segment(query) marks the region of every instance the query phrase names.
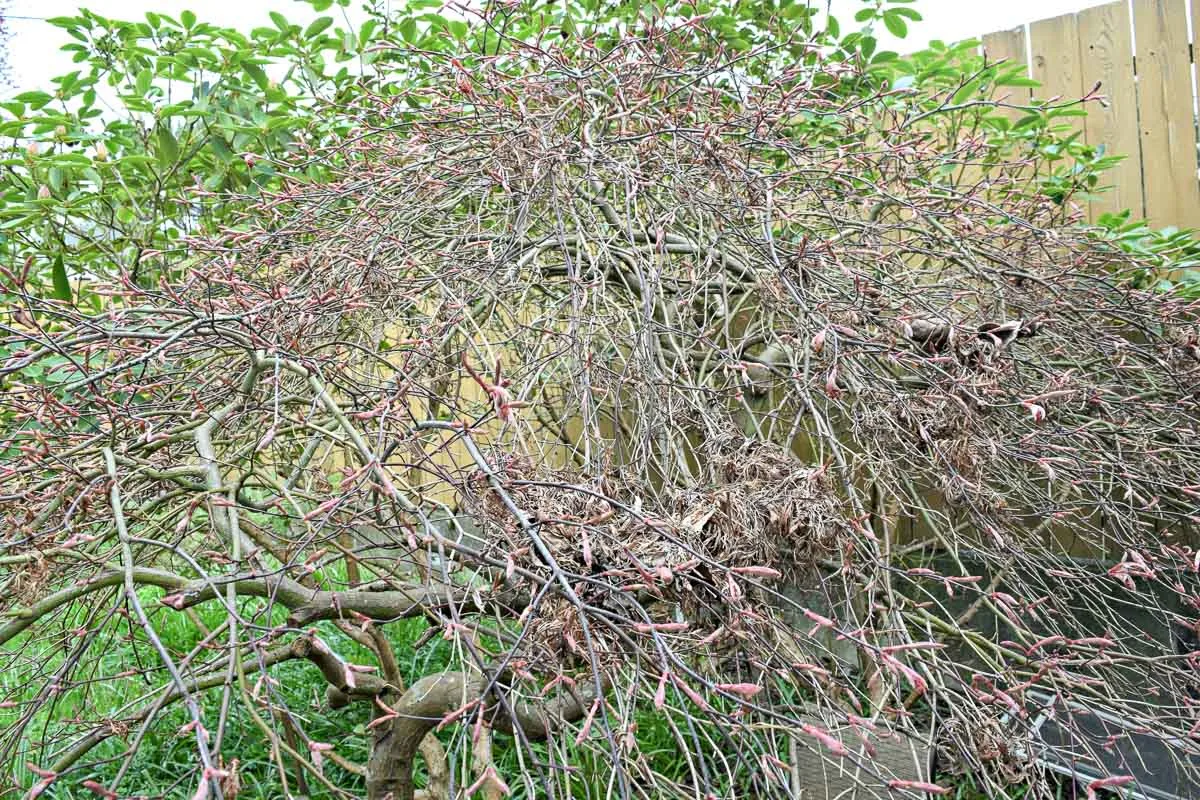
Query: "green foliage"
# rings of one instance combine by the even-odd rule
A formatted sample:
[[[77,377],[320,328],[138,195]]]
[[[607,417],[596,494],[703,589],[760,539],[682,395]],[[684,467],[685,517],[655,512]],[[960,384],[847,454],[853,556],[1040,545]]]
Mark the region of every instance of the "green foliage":
[[[286,184],[276,165],[346,136],[375,107],[402,119],[403,109],[387,109],[389,100],[418,85],[430,70],[428,54],[455,52],[465,72],[480,67],[482,57],[503,54],[513,39],[534,40],[557,31],[566,50],[583,40],[600,47],[615,47],[628,32],[659,30],[673,11],[673,4],[611,3],[594,0],[550,4],[529,2],[500,6],[486,24],[439,13],[439,0],[413,0],[389,15],[371,9],[356,31],[325,15],[301,27],[278,11],[268,14],[271,24],[245,32],[200,21],[191,11],[175,17],[151,12],[141,21],[116,20],[88,11],[51,20],[71,41],[63,47],[79,68],[55,79],[49,91],[27,91],[0,105],[0,133],[11,143],[0,155],[7,169],[0,180],[0,263],[28,265],[6,285],[0,303],[11,306],[22,292],[65,299],[63,274],[74,280],[127,274],[137,285],[148,286],[185,264],[184,237],[232,226],[261,193],[279,192]],[[706,18],[706,29],[693,34],[695,48],[738,54],[754,49],[759,55],[744,66],[752,74],[779,60],[814,61],[811,43],[837,39],[836,20],[823,32],[812,31],[814,12],[802,1],[747,2],[706,0],[694,5],[694,14]],[[329,160],[314,160],[286,175],[288,181],[319,181],[328,174]],[[316,12],[330,10],[333,2],[309,0]]]
[[[269,692],[298,719],[304,730],[316,740],[338,742],[350,757],[363,762],[366,757],[364,734],[371,710],[358,703],[331,713],[324,702],[324,682],[311,665],[303,662],[285,662],[274,667]],[[144,796],[172,796],[190,788],[179,783],[195,767],[194,741],[185,733],[189,715],[182,703],[166,707],[163,718],[150,728],[132,760],[127,784]],[[22,683],[23,670],[16,669],[0,674],[0,693],[21,698],[16,707],[0,710],[0,727],[13,724],[25,713],[24,701],[38,703],[33,729],[75,718],[84,731],[96,712],[107,713],[136,703],[149,683],[109,681],[71,689],[53,698],[21,697],[19,690],[23,684],[33,693],[35,685]],[[278,767],[267,742],[240,703],[233,704],[227,752],[237,753],[244,797],[278,797]],[[163,592],[150,589],[138,593],[150,614],[157,636],[175,659],[184,660],[208,632],[219,629],[224,620],[224,610],[214,605],[198,607],[193,618],[174,614],[157,603]],[[147,665],[158,665],[156,654],[139,626],[116,616],[95,633],[106,643],[104,660],[98,666],[107,674],[122,674],[133,668],[142,671],[147,682],[159,679],[159,671],[147,671]],[[443,667],[449,660],[448,646],[438,638],[419,651],[413,646],[428,624],[414,619],[384,628],[400,658],[399,666],[408,681]],[[35,640],[13,643],[45,669],[57,668],[67,660],[72,640],[66,639],[60,648]],[[86,778],[108,784],[120,770],[127,743],[116,737],[99,745],[96,752],[108,757]],[[321,623],[320,636],[344,653],[367,657],[361,647],[331,624]],[[205,719],[219,718],[223,691],[218,688],[197,695]],[[74,781],[57,786],[55,797],[94,797]],[[362,781],[333,764],[325,768],[343,785],[354,786]],[[64,617],[63,625],[86,626],[87,610],[81,609]],[[258,611],[256,601],[242,601],[243,610],[251,617]],[[360,752],[345,748],[344,743],[351,740],[364,744]],[[321,787],[314,785],[312,797],[330,797]]]
[[[671,4],[572,0],[562,3],[497,4],[486,17],[455,18],[438,12],[439,0],[412,0],[404,8],[369,12],[356,30],[332,16],[320,16],[303,26],[274,11],[269,24],[244,32],[203,22],[193,12],[174,17],[150,12],[143,21],[112,20],[89,11],[51,20],[71,41],[64,46],[79,68],[54,80],[50,91],[27,91],[0,106],[0,133],[10,139],[0,186],[0,249],[7,264],[30,262],[16,289],[66,300],[60,259],[68,280],[125,273],[139,285],[150,285],[187,262],[183,238],[231,226],[262,193],[280,192],[293,181],[321,181],[331,162],[312,158],[297,175],[298,155],[347,137],[364,115],[387,114],[399,123],[418,95],[410,91],[431,73],[431,55],[453,53],[464,71],[503,67],[502,56],[513,40],[534,41],[555,33],[556,48],[615,47],[629,34],[682,37],[697,51],[726,55],[737,68],[717,81],[765,75],[781,65],[810,66],[820,59],[851,62],[864,72],[835,86],[820,75],[823,90],[878,98],[889,111],[916,116],[950,142],[968,134],[986,138],[985,167],[1027,158],[1036,169],[1037,189],[1059,203],[1087,197],[1101,186],[1103,172],[1121,157],[1094,151],[1071,134],[1065,122],[1084,111],[1078,106],[1036,109],[1015,120],[984,101],[1032,83],[1015,64],[984,64],[973,41],[950,45],[934,41],[929,49],[904,58],[876,48],[878,28],[903,37],[921,17],[908,0],[865,1],[850,31],[830,17],[821,30],[814,5],[800,0],[701,0],[683,9]],[[816,116],[796,123],[796,136],[828,138],[839,128]],[[329,0],[307,0],[319,14],[335,6]],[[946,181],[962,171],[947,163]]]
[[[1141,258],[1150,266],[1139,288],[1154,288],[1166,292],[1173,292],[1186,299],[1200,299],[1200,244],[1193,230],[1183,230],[1173,227],[1154,229],[1143,220],[1132,219],[1129,210],[1118,214],[1106,214],[1097,220],[1098,235],[1126,251]]]
[[[1071,120],[1087,114],[1087,106],[1065,98],[1057,104],[1038,103],[1020,113],[990,104],[992,98],[1016,106],[1029,101],[1004,100],[1015,91],[1039,85],[1027,76],[1024,64],[988,63],[977,52],[978,41],[970,40],[950,45],[935,40],[926,51],[872,65],[871,70],[889,79],[892,87],[920,96],[917,105],[926,109],[928,125],[941,132],[945,141],[956,141],[965,136],[980,136],[985,144],[975,167],[991,171],[1024,163],[1031,184],[1027,189],[1065,208],[1069,200],[1083,204],[1106,191],[1107,173],[1127,156],[1084,144]],[[1098,236],[1148,263],[1140,287],[1177,292],[1187,298],[1200,297],[1200,245],[1193,231],[1182,231],[1172,227],[1156,230],[1127,210],[1119,214],[1108,214],[1095,221]],[[947,181],[957,180],[964,172],[962,166],[950,164],[946,170]],[[899,112],[904,106],[898,101],[894,106]]]
[[[935,40],[928,49],[875,67],[875,71],[889,79],[893,89],[905,89],[905,97],[893,105],[899,111],[907,104],[916,106],[925,124],[942,133],[944,141],[961,141],[964,137],[978,138],[984,143],[976,166],[986,170],[1020,163],[1029,167],[1030,191],[1042,194],[1061,206],[1069,199],[1085,202],[1103,187],[1102,174],[1124,158],[1084,144],[1070,120],[1087,114],[1085,106],[1071,97],[1055,103],[1029,103],[1028,99],[1016,99],[1017,91],[1038,85],[1026,75],[1024,65],[985,60],[978,52],[978,40],[968,40],[951,45]]]
[[[64,46],[80,68],[55,80],[53,92],[28,91],[3,104],[0,131],[14,142],[6,156],[0,231],[10,264],[29,256],[36,263],[27,290],[45,284],[39,274],[61,259],[71,277],[110,275],[122,268],[136,281],[150,281],[180,259],[180,237],[233,221],[236,207],[211,203],[211,193],[274,190],[281,184],[271,161],[310,142],[347,134],[348,122],[312,113],[316,102],[335,95],[356,80],[346,61],[366,57],[359,39],[313,25],[306,31],[275,14],[276,28],[257,28],[248,34],[199,22],[190,12],[178,19],[150,12],[142,22],[118,21],[84,10],[79,15],[50,20],[74,41]],[[313,164],[306,178],[320,180],[324,164]],[[54,296],[61,291],[61,276],[54,271]]]
[[[615,47],[630,34],[682,37],[693,50],[727,57],[737,67],[721,80],[761,76],[782,65],[814,65],[818,59],[852,62],[866,71],[835,86],[820,75],[824,90],[872,97],[890,86],[887,106],[902,113],[938,113],[930,122],[951,137],[972,130],[988,134],[996,162],[1019,150],[1052,166],[1039,180],[1056,200],[1096,188],[1096,174],[1112,162],[1057,134],[1063,118],[1079,109],[1047,109],[1014,123],[988,107],[951,108],[987,96],[994,88],[1026,85],[1010,65],[982,65],[970,42],[953,46],[938,44],[907,59],[878,49],[874,33],[880,26],[901,37],[920,16],[907,0],[868,1],[853,19],[859,29],[845,32],[834,17],[819,31],[815,8],[801,0],[701,0],[684,10],[672,4],[572,0],[562,3],[497,4],[488,17],[459,19],[438,12],[439,0],[414,0],[389,15],[371,10],[356,31],[328,15],[301,26],[277,11],[248,33],[203,22],[190,12],[174,17],[150,12],[143,21],[118,21],[88,11],[52,20],[71,40],[65,47],[79,68],[54,80],[51,91],[27,91],[0,106],[0,133],[10,139],[0,186],[0,247],[8,264],[32,261],[19,289],[43,296],[62,296],[61,276],[52,267],[61,258],[70,279],[127,273],[132,281],[149,286],[186,262],[183,238],[233,225],[260,194],[279,192],[294,181],[321,181],[331,166],[328,160],[311,159],[297,175],[298,156],[347,137],[364,115],[387,115],[398,123],[419,95],[413,91],[431,71],[431,55],[453,53],[465,74],[483,67],[504,68],[503,55],[513,40],[534,41],[556,33],[556,48]],[[797,135],[837,135],[816,118],[796,127]],[[308,0],[318,13],[332,8],[332,2]]]
[[[181,261],[183,235],[207,232],[234,222],[250,196],[280,189],[283,178],[273,165],[281,158],[347,135],[354,122],[348,115],[317,113],[328,102],[347,106],[371,93],[396,94],[400,85],[415,80],[425,65],[405,56],[410,47],[426,51],[496,51],[498,34],[433,12],[441,3],[416,0],[389,19],[373,13],[357,31],[346,29],[326,15],[301,28],[276,11],[269,14],[272,25],[243,32],[202,22],[189,11],[178,18],[150,12],[143,21],[113,20],[89,11],[50,20],[73,41],[63,47],[80,67],[55,79],[51,91],[26,91],[0,106],[0,133],[12,142],[2,157],[7,168],[0,184],[0,245],[9,264],[33,260],[16,288],[44,296],[63,297],[61,263],[71,277],[109,276],[125,270],[133,281],[148,285]],[[605,4],[585,3],[550,12],[514,13],[508,36],[529,37],[579,16],[597,26],[619,14],[633,20],[633,6],[609,10]],[[299,179],[321,180],[329,164],[314,160]],[[320,12],[333,5],[319,0],[311,4]],[[727,28],[730,38],[743,35],[737,26]]]

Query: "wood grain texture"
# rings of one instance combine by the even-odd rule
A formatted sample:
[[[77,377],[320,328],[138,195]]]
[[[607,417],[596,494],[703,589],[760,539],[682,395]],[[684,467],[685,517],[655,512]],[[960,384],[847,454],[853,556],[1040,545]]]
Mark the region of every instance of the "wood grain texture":
[[[909,738],[878,733],[870,736],[870,741],[877,751],[873,755],[866,752],[859,734],[847,726],[832,723],[813,706],[804,716],[807,721],[839,740],[856,757],[852,758],[830,757],[823,747],[810,737],[799,734],[800,746],[792,747],[793,779],[802,800],[864,800],[894,795],[882,785],[892,779],[929,782],[931,751],[924,743]],[[870,765],[871,772],[857,767],[856,763]]]
[[[1020,26],[1007,30],[991,33],[981,37],[982,50],[989,63],[1002,61],[1007,62],[999,69],[1006,74],[1016,71],[1019,76],[1029,78],[1026,26]],[[1004,191],[1025,183],[1033,173],[1025,164],[995,167],[991,169],[989,192],[997,188]],[[996,86],[989,98],[997,102],[1029,107],[1032,97],[1029,86]],[[1006,118],[1011,125],[1030,112],[1021,108],[999,108],[988,115]],[[965,183],[973,183],[983,176],[980,169],[969,169],[964,171],[963,178]],[[1010,147],[1004,158],[1009,160],[1022,159],[1026,156],[1022,149]],[[1002,202],[1002,194],[990,193],[990,199],[996,202]]]
[[[1086,142],[1091,145],[1101,147],[1106,155],[1124,155],[1126,160],[1106,174],[1103,184],[1107,187],[1090,205],[1090,218],[1095,221],[1102,214],[1130,209],[1136,218],[1144,215],[1144,201],[1133,54],[1132,22],[1126,0],[1084,10],[1077,15],[1081,58],[1083,66],[1082,82],[1086,91],[1099,81],[1107,105],[1096,102],[1087,104]],[[1192,0],[1199,6],[1200,0]]]
[[[1090,87],[1083,86],[1077,14],[1068,14],[1031,23],[1030,30],[1031,77],[1040,83],[1041,87],[1034,89],[1034,98],[1043,101],[1049,101],[1056,98],[1055,105],[1079,100]],[[1085,116],[1065,118],[1059,123],[1083,135],[1086,127]]]
[[[982,49],[989,62],[1004,60],[1008,62],[1005,68],[1019,64],[1025,66],[1024,75],[1028,76],[1028,66],[1025,27],[1021,26],[1013,29],[991,33],[982,37]],[[1005,102],[1020,105],[1027,105],[1031,97],[1029,87],[1000,87],[994,94],[992,99],[998,102]],[[1014,121],[1027,113],[1017,109],[1005,109],[1000,113]]]
[[[1146,218],[1155,226],[1176,225],[1183,227],[1200,227],[1200,183],[1197,176],[1197,157],[1191,84],[1192,77],[1184,0],[1133,0],[1138,80],[1138,102],[1143,169]]]

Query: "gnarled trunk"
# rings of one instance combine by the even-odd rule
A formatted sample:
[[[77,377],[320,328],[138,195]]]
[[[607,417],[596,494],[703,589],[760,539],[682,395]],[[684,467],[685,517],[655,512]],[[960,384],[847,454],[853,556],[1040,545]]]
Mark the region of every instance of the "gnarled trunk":
[[[456,672],[445,672],[419,679],[394,703],[384,695],[380,701],[394,712],[389,721],[377,726],[367,766],[367,800],[416,800],[418,795],[412,782],[416,755],[419,750],[430,773],[429,791],[420,793],[430,800],[441,800],[448,797],[449,770],[443,748],[431,732],[450,713],[475,700],[491,706],[483,696],[488,682],[482,676]],[[492,721],[493,730],[511,734],[514,725],[519,725],[526,738],[533,740],[544,739],[561,723],[580,719],[595,700],[595,691],[581,688],[577,691],[558,695],[555,699],[534,704],[513,702]]]

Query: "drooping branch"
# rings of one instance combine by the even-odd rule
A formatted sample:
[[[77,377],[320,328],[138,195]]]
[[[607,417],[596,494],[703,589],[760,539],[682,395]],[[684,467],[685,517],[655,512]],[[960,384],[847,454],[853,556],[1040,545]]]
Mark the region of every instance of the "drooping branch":
[[[391,620],[415,617],[450,605],[474,607],[482,597],[479,593],[468,593],[457,587],[414,584],[409,588],[374,591],[340,591],[314,590],[294,580],[281,576],[262,577],[247,575],[214,581],[191,581],[161,601],[178,611],[216,598],[218,588],[233,580],[240,595],[272,598],[290,610],[289,624],[299,627],[321,620],[345,618],[349,614],[358,614],[377,620]]]
[[[124,571],[108,570],[81,582],[45,596],[28,606],[10,609],[6,615],[15,618],[0,629],[0,645],[4,644],[42,618],[66,605],[97,591],[118,586],[125,581],[126,575]],[[187,578],[163,570],[145,567],[134,567],[131,572],[133,581],[138,584],[174,590],[188,584]]]
[[[478,606],[484,596],[477,592],[468,592],[456,587],[414,584],[411,588],[380,591],[338,591],[314,590],[284,576],[259,576],[247,574],[204,581],[191,580],[165,570],[145,567],[134,567],[131,571],[132,579],[137,585],[154,586],[171,591],[159,601],[178,611],[216,599],[220,589],[230,583],[235,583],[238,595],[273,599],[290,610],[289,622],[298,627],[320,620],[337,619],[353,612],[377,620],[390,620],[414,617],[452,605],[482,612],[492,605]],[[29,606],[12,609],[6,613],[12,620],[0,628],[0,644],[7,642],[48,614],[91,593],[121,585],[125,579],[125,572],[110,570],[42,598]],[[496,606],[519,610],[520,598],[514,595],[496,599]]]
[[[168,686],[159,691],[160,699],[147,705],[144,709],[128,718],[127,723],[141,723],[156,713],[165,705],[176,702],[191,694],[196,694],[222,685],[227,681],[223,670],[215,669],[202,676],[185,681],[185,693]],[[50,771],[62,774],[73,766],[94,747],[114,736],[121,735],[123,727],[110,723],[105,723],[94,728],[77,741],[56,759]],[[297,644],[303,639],[298,639],[290,643],[271,648],[260,655],[253,655],[244,659],[240,667],[243,674],[252,674],[286,661],[304,657]]]

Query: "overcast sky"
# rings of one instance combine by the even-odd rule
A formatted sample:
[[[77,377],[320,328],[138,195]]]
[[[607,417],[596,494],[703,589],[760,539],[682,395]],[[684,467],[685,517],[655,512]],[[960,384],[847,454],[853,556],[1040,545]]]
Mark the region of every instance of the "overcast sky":
[[[44,18],[73,14],[81,5],[105,16],[132,18],[152,9],[177,17],[180,10],[191,9],[202,19],[247,30],[258,25],[271,25],[266,14],[271,10],[279,10],[295,21],[302,22],[315,16],[308,4],[297,0],[117,0],[9,0],[8,24],[11,31],[9,58],[15,91],[46,86],[49,78],[70,70],[71,62],[57,51],[67,39],[60,30],[44,22]],[[908,38],[902,42],[890,41],[886,33],[881,34],[881,49],[916,50],[932,39],[959,40],[1100,4],[1100,0],[917,0],[911,7],[922,13],[926,20],[911,25]],[[832,0],[834,12],[844,24],[852,20],[854,11],[862,7],[862,0]],[[827,0],[811,0],[824,5]]]

